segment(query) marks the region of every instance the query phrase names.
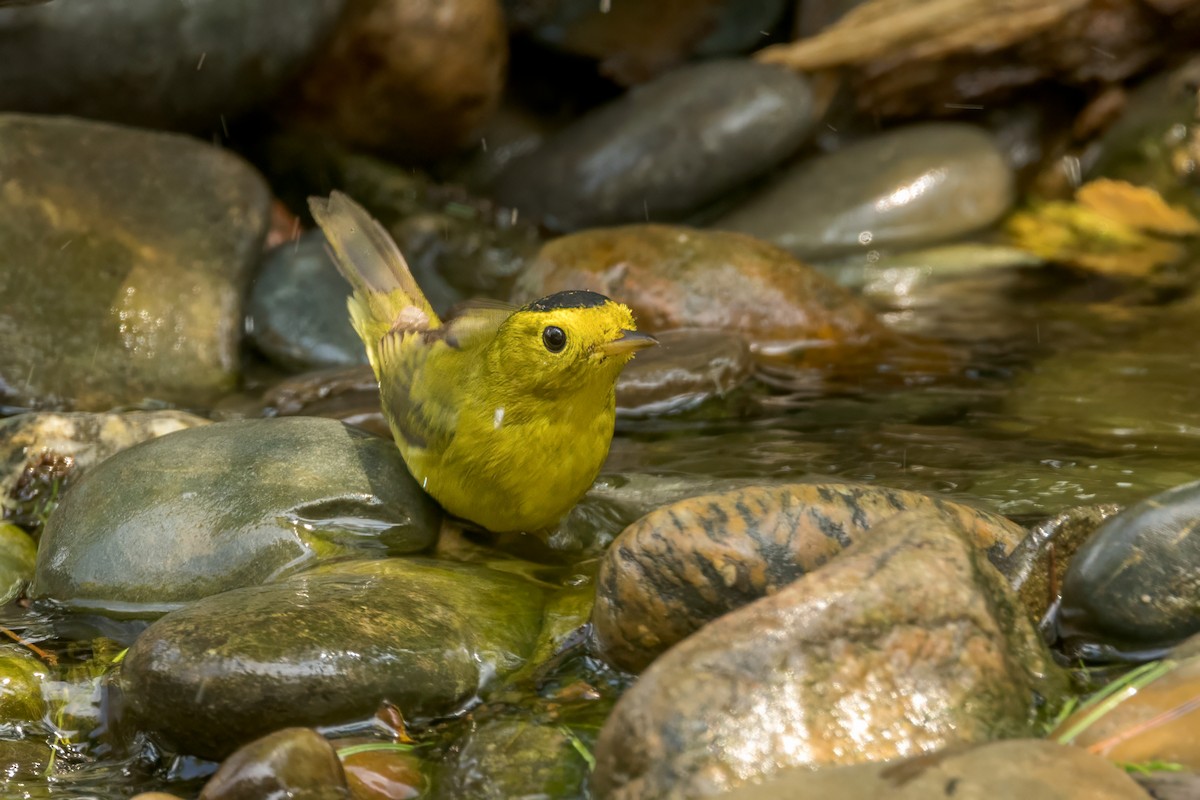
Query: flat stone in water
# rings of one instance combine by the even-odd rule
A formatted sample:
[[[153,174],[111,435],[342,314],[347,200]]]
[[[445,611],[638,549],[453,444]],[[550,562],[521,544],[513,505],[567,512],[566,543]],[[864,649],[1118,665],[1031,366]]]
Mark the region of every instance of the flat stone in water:
[[[0,172],[6,180],[0,198],[0,283],[6,302],[0,309],[0,402],[22,407],[72,407],[79,410],[104,410],[150,398],[198,407],[233,388],[238,372],[242,296],[252,266],[257,263],[269,220],[269,195],[263,180],[250,166],[229,151],[187,138],[65,118],[0,114]],[[21,60],[6,50],[5,64]],[[50,4],[46,9],[64,9],[73,4]]]
[[[248,309],[251,339],[261,352],[284,367],[295,371],[367,363],[364,345],[350,324],[345,301],[352,291],[338,272],[326,249],[326,239],[319,230],[304,233],[297,241],[279,245],[268,253],[252,288]]]
[[[652,511],[622,532],[604,555],[597,581],[597,599],[592,619],[596,641],[603,658],[623,669],[635,672],[709,622],[737,608],[776,591],[831,562],[855,542],[874,540],[882,523],[902,512],[918,512],[935,521],[949,514],[980,550],[1000,563],[1026,535],[1021,527],[997,515],[915,492],[851,484],[785,484],[739,488],[719,494],[691,497]]]
[[[883,133],[830,154],[802,161],[748,202],[711,224],[711,228],[742,232],[770,241],[804,258],[828,258],[871,250],[919,247],[986,227],[999,219],[1015,201],[1015,176],[987,131],[962,123],[923,123]]]
[[[651,416],[682,411],[699,405],[710,399],[721,397],[734,390],[750,377],[752,370],[751,354],[747,343],[738,334],[715,331],[693,330],[679,330],[659,333],[659,346],[639,354],[622,372],[617,383],[617,412],[624,416]]]
[[[1200,631],[1200,522],[1200,482],[1191,482],[1150,497],[1106,521],[1077,551],[1064,577],[1058,620],[1061,633],[1077,646],[1096,643],[1134,652],[1167,648]]]
[[[765,597],[714,620],[658,658],[618,702],[596,741],[593,787],[600,798],[702,797],[768,777],[784,767],[823,767],[885,760],[962,744],[1037,733],[1033,711],[1047,702],[1052,710],[1060,703],[1067,683],[1003,579],[955,515],[911,512],[893,516],[837,559]]]
[[[218,423],[165,436],[120,452],[90,471],[66,494],[44,529],[32,594],[70,607],[117,615],[153,616],[196,599],[239,586],[262,583],[305,566],[321,555],[359,549],[412,553],[433,544],[440,513],[409,475],[393,443],[334,422],[310,417]]]
[[[533,646],[542,621],[542,591],[523,579],[480,566],[418,558],[334,563],[272,584],[242,588],[200,600],[155,622],[134,642],[122,664],[121,681],[139,723],[184,752],[217,758],[242,743],[284,726],[344,723],[370,716],[385,699],[399,708],[405,719],[417,721],[457,713],[491,682],[518,668]]]
[[[85,3],[48,3],[5,9],[0,17],[0,50],[6,54],[0,65],[0,108],[111,120],[141,126],[221,132],[223,123],[273,97],[333,29],[345,0],[300,0],[287,4],[287,24],[281,26],[278,7],[232,0],[206,0],[188,3],[144,3],[139,0],[99,0]],[[136,196],[158,181],[129,181],[124,184]],[[165,172],[145,164],[145,173],[161,179]],[[178,196],[167,205],[179,205]]]
[[[746,60],[726,60],[683,67],[630,91],[627,95],[587,115],[531,153],[511,161],[496,180],[496,198],[560,232],[637,221],[678,219],[769,169],[794,152],[807,137],[816,119],[811,91],[804,78],[790,71]]]

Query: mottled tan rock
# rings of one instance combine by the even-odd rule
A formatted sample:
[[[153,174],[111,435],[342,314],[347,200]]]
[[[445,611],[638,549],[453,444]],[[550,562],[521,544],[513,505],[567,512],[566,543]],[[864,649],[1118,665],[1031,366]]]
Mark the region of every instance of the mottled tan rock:
[[[347,144],[406,157],[442,156],[470,142],[497,106],[504,83],[507,60],[507,39],[502,11],[497,0],[446,0],[435,4],[418,0],[352,0],[335,38],[301,81],[291,112],[301,124],[332,135]]]
[[[899,761],[820,770],[789,770],[759,785],[747,786],[721,796],[725,800],[809,800],[813,798],[836,798],[840,800],[929,800],[943,797],[964,800],[1147,800],[1147,796],[1124,771],[1083,750],[1039,740],[1015,740],[987,744],[967,749],[955,748]]]
[[[963,744],[1036,734],[1034,710],[1046,702],[1052,710],[1060,703],[1067,683],[1002,578],[955,515],[904,512],[879,525],[872,535],[832,562],[768,596],[717,619],[662,655],[620,699],[598,737],[593,785],[599,797],[630,799],[708,797],[789,767],[817,767],[882,761]]]
[[[994,514],[914,492],[851,484],[787,484],[752,487],[682,500],[649,513],[622,532],[604,555],[597,582],[597,600],[593,615],[594,634],[601,653],[610,663],[630,671],[640,670],[660,654],[713,619],[764,596],[774,594],[801,577],[824,566],[855,542],[875,540],[877,526],[902,512],[916,512],[936,522],[942,514],[950,514],[979,550],[999,559],[1008,554],[1025,536],[1020,526]]]

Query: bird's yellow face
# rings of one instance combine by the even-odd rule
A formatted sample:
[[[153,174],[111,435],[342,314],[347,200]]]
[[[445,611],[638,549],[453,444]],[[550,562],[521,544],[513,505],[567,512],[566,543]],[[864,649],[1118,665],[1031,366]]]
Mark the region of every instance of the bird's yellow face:
[[[512,381],[525,392],[539,395],[577,391],[605,383],[614,384],[620,371],[636,352],[657,342],[653,337],[637,332],[632,313],[627,307],[595,292],[585,291],[564,291],[533,302],[512,314],[500,327],[493,345],[493,356]]]

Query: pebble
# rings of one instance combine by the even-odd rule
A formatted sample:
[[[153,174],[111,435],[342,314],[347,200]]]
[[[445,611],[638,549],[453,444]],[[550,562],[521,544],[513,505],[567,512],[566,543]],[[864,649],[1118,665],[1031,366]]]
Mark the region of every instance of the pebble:
[[[757,195],[710,225],[715,229],[742,232],[770,241],[805,259],[826,259],[874,250],[909,249],[926,246],[988,227],[1002,217],[1015,203],[1015,176],[989,133],[966,123],[919,123],[878,134],[835,152],[800,161]]]
[[[539,220],[552,230],[563,231],[631,222],[677,220],[777,165],[804,142],[817,119],[812,94],[805,79],[789,71],[746,60],[717,60],[676,69],[585,116],[529,154],[511,161],[499,175],[494,190],[497,200]]]
[[[325,237],[319,230],[302,234],[298,241],[281,244],[268,253],[253,284],[247,310],[247,326],[251,340],[263,354],[285,368],[297,372],[313,369],[368,363],[364,345],[351,326],[345,300],[351,293],[350,287],[341,276],[328,253]]]

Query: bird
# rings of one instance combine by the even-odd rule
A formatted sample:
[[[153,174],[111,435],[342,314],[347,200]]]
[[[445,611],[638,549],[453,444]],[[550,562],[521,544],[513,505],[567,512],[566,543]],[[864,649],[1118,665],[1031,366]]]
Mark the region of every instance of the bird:
[[[562,290],[519,307],[493,301],[468,302],[441,321],[410,272],[401,251],[383,227],[346,194],[334,190],[328,198],[309,197],[311,214],[325,234],[333,261],[354,290],[347,301],[352,326],[362,340],[378,383],[383,411],[403,459],[416,482],[449,513],[493,533],[529,533],[545,537],[591,487],[608,453],[615,426],[615,387],[620,372],[639,350],[658,344],[655,338],[637,330],[633,314],[626,305],[589,290]]]

